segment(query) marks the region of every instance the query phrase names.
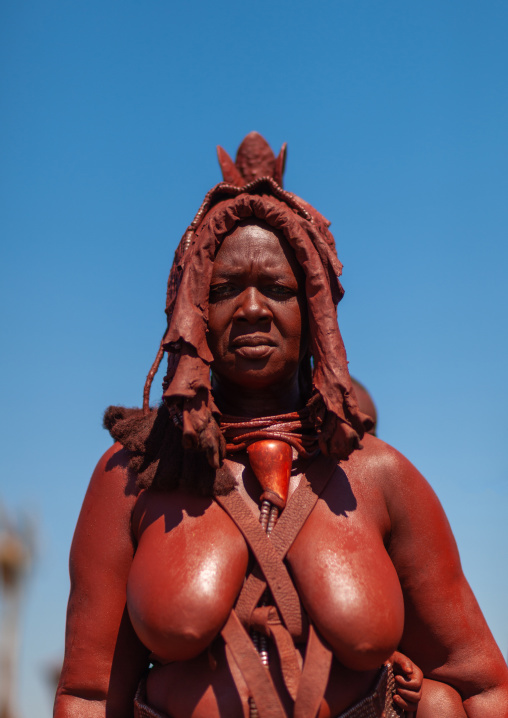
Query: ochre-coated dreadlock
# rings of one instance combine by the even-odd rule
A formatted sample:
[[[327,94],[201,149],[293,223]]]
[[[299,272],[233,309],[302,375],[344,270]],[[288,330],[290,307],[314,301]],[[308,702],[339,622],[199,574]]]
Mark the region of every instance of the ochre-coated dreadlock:
[[[220,415],[213,399],[210,376],[210,365],[213,359],[207,343],[208,297],[214,259],[223,239],[239,223],[247,220],[263,222],[282,234],[291,246],[304,273],[310,338],[310,352],[313,359],[312,386],[307,403],[322,451],[338,459],[346,459],[358,444],[370,420],[358,410],[347,367],[346,354],[337,321],[336,306],[344,294],[339,278],[343,268],[336,254],[334,239],[328,229],[330,223],[310,205],[281,187],[286,152],[284,145],[277,159],[261,135],[252,132],[240,144],[235,164],[222,147],[217,149],[224,180],[209,191],[178,246],[168,282],[166,301],[167,328],[145,384],[142,409],[109,408],[105,415],[105,427],[132,453],[131,466],[138,474],[142,486],[181,487],[209,495],[228,492],[233,486],[221,483],[224,472],[215,472],[225,455],[225,443],[217,421]],[[156,409],[149,409],[150,387],[165,352],[168,352],[168,368],[163,387],[163,403]],[[181,416],[183,427],[177,426],[176,416]]]

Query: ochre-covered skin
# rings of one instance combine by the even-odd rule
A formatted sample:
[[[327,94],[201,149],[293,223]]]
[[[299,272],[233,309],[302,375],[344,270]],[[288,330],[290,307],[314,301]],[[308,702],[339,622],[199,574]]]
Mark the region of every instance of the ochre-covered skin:
[[[213,671],[206,648],[227,616],[245,574],[249,553],[240,532],[213,500],[176,493],[142,492],[138,499],[128,493],[129,480],[122,448],[116,445],[100,463],[92,481],[77,528],[72,557],[74,586],[69,609],[68,644],[56,716],[105,716],[104,699],[108,701],[108,718],[132,716],[132,697],[147,660],[147,651],[135,637],[129,618],[122,619],[127,587],[128,604],[133,624],[164,664],[152,671],[147,687],[150,704],[176,718],[243,715],[236,712],[247,696],[238,697],[219,642],[212,643],[212,654],[218,665]],[[378,439],[366,435],[363,450],[356,452],[329,484],[290,551],[288,561],[306,609],[337,655],[322,715],[335,715],[367,692],[379,664],[399,645],[422,669],[426,676],[454,686],[464,699],[468,717],[505,716],[507,695],[503,685],[506,669],[461,570],[453,537],[433,491],[406,459]],[[258,485],[246,463],[230,462],[246,501],[256,510]],[[75,606],[77,593],[86,597],[84,605]],[[418,710],[418,718],[437,715]],[[278,681],[275,654],[272,671]],[[299,477],[292,477],[290,494]],[[128,525],[133,513],[133,536]],[[133,546],[139,547],[132,562]],[[495,687],[484,694],[485,685]]]
[[[71,549],[71,587],[67,623],[65,660],[55,706],[55,718],[133,718],[133,699],[140,679],[153,661],[146,685],[146,700],[151,707],[173,718],[248,718],[248,689],[234,662],[228,661],[220,633],[230,614],[253,558],[240,529],[212,497],[183,490],[140,489],[130,467],[130,453],[117,443],[99,460],[84,501]],[[418,700],[422,669],[425,678],[417,718],[508,718],[508,671],[463,574],[455,542],[443,510],[428,483],[404,457],[374,436],[364,435],[362,445],[336,467],[285,560],[309,618],[334,653],[330,677],[318,718],[332,718],[368,694],[383,662],[392,657],[408,678],[400,677],[400,701]],[[308,347],[308,328],[300,273],[281,233],[263,223],[249,221],[236,226],[220,248],[210,284],[209,345],[213,360],[213,401],[222,412],[246,418],[289,413],[302,408],[309,397],[303,395],[300,368]],[[236,481],[236,489],[257,519],[261,489],[245,450],[226,459],[226,467]],[[291,701],[281,681],[277,653],[271,648],[269,669],[286,712],[291,716]],[[287,487],[289,501],[309,467],[308,459],[295,459]],[[393,658],[397,647],[406,657]]]
[[[194,658],[207,648],[224,624],[243,582],[248,562],[248,551],[241,535],[232,521],[217,504],[208,498],[190,497],[182,493],[143,492],[138,501],[133,516],[133,526],[138,545],[129,576],[127,591],[129,613],[135,630],[145,645],[164,663]]]

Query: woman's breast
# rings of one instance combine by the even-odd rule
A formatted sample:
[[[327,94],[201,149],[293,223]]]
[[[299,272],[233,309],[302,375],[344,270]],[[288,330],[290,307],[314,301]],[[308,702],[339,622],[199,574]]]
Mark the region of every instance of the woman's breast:
[[[320,500],[296,539],[288,554],[288,559],[299,594],[310,617],[322,635],[331,646],[336,656],[343,665],[354,670],[364,671],[376,668],[389,657],[400,641],[404,620],[403,596],[396,572],[384,546],[378,522],[358,505],[355,511],[338,514],[332,511],[325,501]]]
[[[178,493],[145,493],[134,513],[134,529],[138,539],[138,545],[129,576],[127,588],[127,604],[132,624],[141,641],[163,662],[188,659],[196,656],[206,648],[225,623],[244,580],[248,561],[248,551],[243,538],[231,519],[212,500]]]

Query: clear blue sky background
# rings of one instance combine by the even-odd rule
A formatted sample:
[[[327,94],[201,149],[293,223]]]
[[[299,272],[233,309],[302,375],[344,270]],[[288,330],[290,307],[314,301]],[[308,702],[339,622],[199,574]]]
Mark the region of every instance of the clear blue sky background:
[[[373,0],[218,2],[21,1],[3,4],[0,25],[1,88],[0,97],[2,357],[0,497],[12,511],[27,507],[39,516],[40,545],[24,608],[21,685],[23,715],[49,717],[51,701],[42,673],[45,661],[61,657],[68,583],[67,560],[70,541],[90,472],[110,440],[101,427],[101,413],[109,403],[140,404],[143,381],[162,333],[165,283],[175,246],[208,189],[220,179],[214,146],[220,142],[233,156],[244,134],[256,128],[278,150],[284,140],[290,144],[285,186],[314,204],[331,221],[344,269],[346,296],[338,313],[353,373],[370,388],[380,411],[379,435],[399,448],[425,473],[443,502],[459,544],[464,568],[505,656],[508,648],[506,549],[507,545],[506,358],[508,353],[506,284],[507,250],[508,4],[503,0],[481,3],[470,0]]]

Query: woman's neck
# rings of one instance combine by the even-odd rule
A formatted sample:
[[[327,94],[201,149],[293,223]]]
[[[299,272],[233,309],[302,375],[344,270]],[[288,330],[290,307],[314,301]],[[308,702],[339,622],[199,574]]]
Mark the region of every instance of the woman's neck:
[[[282,382],[276,386],[265,388],[249,389],[232,384],[222,378],[212,375],[212,385],[214,400],[220,411],[225,414],[252,418],[289,413],[300,409],[305,405],[305,401],[301,394],[296,376],[290,383]]]

